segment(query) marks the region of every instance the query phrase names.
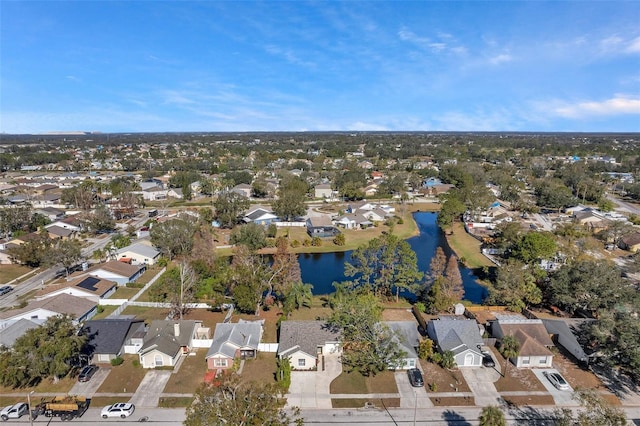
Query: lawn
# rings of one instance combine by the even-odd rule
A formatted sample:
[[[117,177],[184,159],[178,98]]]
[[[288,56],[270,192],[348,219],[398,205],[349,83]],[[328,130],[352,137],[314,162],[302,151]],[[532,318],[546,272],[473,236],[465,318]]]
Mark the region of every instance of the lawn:
[[[166,393],[194,393],[203,381],[204,376],[207,370],[206,359],[207,348],[196,349],[195,356],[186,356],[181,365],[179,370],[170,376],[169,380],[163,392]]]
[[[424,373],[425,388],[430,390],[431,386],[435,386],[435,390],[432,392],[469,392],[470,390],[462,374],[459,370],[447,370],[434,363],[429,362],[424,360],[420,360],[421,366]]]
[[[141,285],[142,287],[150,281],[150,280],[163,268],[158,265],[153,265],[148,267],[148,268],[138,280],[136,280],[136,284]]]
[[[481,243],[466,232],[462,224],[460,223],[455,223],[453,227],[454,232],[450,236],[447,232],[446,237],[449,245],[459,258],[464,260],[464,264],[470,269],[481,268],[485,266],[495,266],[492,262],[481,253],[480,248]]]
[[[473,396],[462,396],[460,397],[432,397],[430,398],[434,406],[452,406],[450,407],[459,406],[475,406],[475,401]]]
[[[146,370],[139,365],[135,366],[133,361],[139,361],[138,355],[128,354],[123,355],[124,361],[121,365],[113,367],[103,367],[110,369],[108,376],[97,391],[99,393],[131,393],[135,392],[146,373]]]
[[[36,394],[41,393],[57,393],[66,394],[73,386],[76,382],[76,378],[65,377],[55,382],[51,379],[45,379],[36,386],[30,387],[12,389],[7,387],[0,387],[0,394],[15,393],[24,393],[25,395],[34,390]]]
[[[115,293],[110,297],[113,299],[129,299],[139,292],[142,288],[137,288],[121,286],[117,288]]]
[[[274,383],[275,383],[276,363],[276,353],[259,352],[256,359],[245,360],[245,361],[241,375],[243,382]]]
[[[393,371],[384,371],[372,376],[366,377],[355,371],[350,373],[343,372],[330,384],[330,394],[360,394],[383,393],[397,393],[398,391]]]
[[[0,283],[8,283],[13,280],[19,277],[32,271],[32,269],[22,265],[12,264],[2,264],[0,267]]]
[[[99,312],[91,319],[95,320],[107,318],[110,314],[114,312],[119,306],[113,305],[99,305],[103,312]]]
[[[133,315],[137,318],[143,319],[148,322],[158,319],[159,320],[165,320],[169,312],[169,308],[159,308],[140,306],[134,306],[128,305],[124,310],[121,315]]]

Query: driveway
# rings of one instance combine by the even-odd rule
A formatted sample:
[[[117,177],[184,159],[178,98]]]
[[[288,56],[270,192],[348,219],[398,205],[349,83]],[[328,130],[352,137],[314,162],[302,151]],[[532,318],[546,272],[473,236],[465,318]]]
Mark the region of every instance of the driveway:
[[[86,382],[76,382],[73,386],[69,392],[69,394],[74,395],[84,396],[90,399],[94,395],[107,377],[110,371],[111,371],[111,367],[100,367],[94,374],[90,380]]]
[[[546,372],[552,373],[550,372],[560,373],[555,369],[531,369],[540,382],[544,385],[545,389],[550,393],[553,398],[556,405],[561,406],[577,406],[580,404],[575,400],[573,398],[573,392],[574,390],[569,383],[570,389],[568,390],[560,390],[555,387],[542,373]]]
[[[493,384],[501,377],[499,372],[495,368],[481,367],[472,367],[470,368],[460,368],[460,370],[471,391],[474,395],[475,405],[481,406],[496,405],[500,403],[501,399],[500,395]],[[499,368],[499,363],[495,365]]]
[[[291,371],[291,382],[287,396],[287,407],[312,408],[317,408],[328,409],[332,408],[330,390],[330,384],[342,371],[339,354],[326,354],[324,357],[324,364],[325,370],[311,371]]]
[[[137,407],[157,407],[160,396],[163,392],[166,385],[172,373],[171,371],[157,370],[152,370],[147,372],[131,399],[127,402],[133,403]]]
[[[433,404],[427,395],[426,391],[424,386],[420,387],[414,387],[411,385],[406,371],[396,371],[394,375],[399,394],[400,394],[400,408],[426,408],[433,407]]]

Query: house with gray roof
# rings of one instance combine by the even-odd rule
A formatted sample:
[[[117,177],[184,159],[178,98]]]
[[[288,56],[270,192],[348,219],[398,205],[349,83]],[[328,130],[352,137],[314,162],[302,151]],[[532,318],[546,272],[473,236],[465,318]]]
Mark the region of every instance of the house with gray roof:
[[[193,320],[154,320],[151,323],[145,336],[143,345],[138,352],[140,363],[143,368],[152,368],[166,366],[175,366],[182,355],[188,354],[193,347],[193,340],[205,337],[198,335],[202,328],[202,322]]]
[[[419,360],[418,349],[421,338],[420,334],[418,330],[418,325],[416,321],[385,321],[384,324],[386,324],[394,334],[394,338],[400,349],[406,354],[400,365],[393,366],[393,369],[407,369],[417,367]]]
[[[90,363],[106,363],[120,356],[124,353],[124,345],[130,338],[146,328],[143,319],[136,319],[132,317],[117,317],[115,318],[107,318],[99,320],[90,320],[85,322],[80,332],[88,337],[88,344],[91,349],[87,355],[90,357]]]
[[[10,325],[0,330],[0,347],[11,348],[17,339],[24,335],[28,330],[34,328],[38,327],[44,323],[44,320],[34,319],[34,320],[22,318]]]
[[[325,321],[283,321],[281,324],[278,350],[277,355],[280,359],[289,358],[292,369],[297,370],[308,370],[315,369],[321,362],[321,358],[327,354],[337,353],[341,350],[339,341],[340,335],[338,330],[330,326]]]
[[[118,250],[117,253],[117,259],[128,258],[126,259],[131,259],[131,265],[154,265],[160,256],[160,252],[150,245],[138,242]]]
[[[453,353],[456,364],[460,367],[480,367],[482,364],[482,354],[480,349],[483,345],[481,326],[475,320],[467,319],[444,317],[437,318],[439,319],[429,321],[427,325],[427,335],[436,343],[438,350],[442,353],[449,351]]]
[[[206,356],[207,367],[211,370],[221,370],[231,368],[235,359],[239,359],[256,358],[263,331],[262,322],[239,322],[237,323],[220,323],[216,324],[213,340]]]
[[[249,211],[244,217],[243,220],[246,223],[254,223],[260,225],[268,225],[278,221],[278,217],[271,211],[263,207],[257,206]]]
[[[74,296],[67,294],[59,294],[59,295],[41,300],[31,301],[26,307],[0,312],[0,330],[22,319],[37,320],[45,320],[51,316],[62,315],[68,315],[74,318],[74,323],[78,324],[93,317],[97,312],[97,303],[84,298]]]
[[[76,278],[89,275],[116,282],[120,286],[126,285],[129,282],[135,282],[146,270],[146,265],[133,265],[120,261],[115,260],[104,263],[98,264],[90,268],[86,271],[76,272],[71,275],[72,278]]]

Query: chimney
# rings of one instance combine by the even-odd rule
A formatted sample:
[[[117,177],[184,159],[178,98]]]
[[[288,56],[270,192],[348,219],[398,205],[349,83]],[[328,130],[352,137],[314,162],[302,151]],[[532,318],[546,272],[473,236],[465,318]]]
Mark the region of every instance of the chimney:
[[[174,322],[174,335],[175,337],[179,337],[180,333],[180,324],[176,322],[175,324]]]

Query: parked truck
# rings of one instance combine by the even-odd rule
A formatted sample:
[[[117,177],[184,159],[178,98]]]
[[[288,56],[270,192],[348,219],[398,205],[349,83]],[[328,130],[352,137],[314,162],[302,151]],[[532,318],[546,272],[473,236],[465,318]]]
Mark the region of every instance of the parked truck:
[[[32,409],[32,418],[34,419],[41,415],[48,417],[59,417],[63,421],[69,421],[76,417],[80,417],[85,413],[88,408],[89,404],[88,400],[84,397],[74,396],[57,396],[52,399],[44,399]]]

